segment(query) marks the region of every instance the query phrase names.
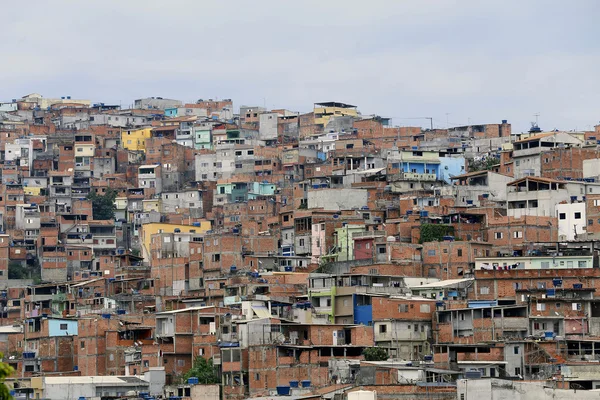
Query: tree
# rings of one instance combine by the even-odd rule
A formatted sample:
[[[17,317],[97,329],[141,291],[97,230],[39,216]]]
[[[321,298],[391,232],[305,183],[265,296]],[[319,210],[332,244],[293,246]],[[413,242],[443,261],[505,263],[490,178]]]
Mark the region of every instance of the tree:
[[[420,243],[432,242],[435,241],[443,241],[444,236],[454,236],[454,227],[450,225],[438,224],[422,224],[420,228]]]
[[[385,361],[388,359],[388,355],[386,350],[380,347],[370,347],[372,348],[367,348],[363,351],[363,355],[366,361]]]
[[[8,399],[12,399],[8,388],[4,382],[6,378],[12,374],[14,370],[7,363],[0,362],[0,400]],[[0,352],[0,359],[3,358],[3,354]]]
[[[94,192],[90,192],[87,198],[89,200],[92,202],[93,212],[93,218],[96,220],[105,220],[114,219],[116,207],[114,203],[118,193],[114,189],[108,188],[102,196]]]
[[[216,384],[220,383],[215,367],[213,365],[212,360],[207,360],[202,357],[196,357],[192,367],[188,372],[183,375],[183,379],[185,382],[189,378],[193,377],[197,377],[200,384]]]
[[[498,165],[500,161],[498,155],[491,155],[475,160],[476,159],[471,160],[469,164],[469,172],[473,172],[487,170],[491,170]]]

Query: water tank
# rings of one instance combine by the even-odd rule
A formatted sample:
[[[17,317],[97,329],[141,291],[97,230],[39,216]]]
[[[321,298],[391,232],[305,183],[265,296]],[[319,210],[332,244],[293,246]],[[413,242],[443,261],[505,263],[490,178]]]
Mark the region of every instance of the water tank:
[[[282,396],[289,396],[290,394],[290,386],[278,386],[276,387],[277,393],[277,395]]]
[[[301,382],[301,386],[304,388],[311,387],[311,381],[309,380],[302,380]]]
[[[393,236],[388,236],[386,240],[388,241],[386,242],[395,242],[396,240],[397,239]]]
[[[196,385],[200,382],[199,381],[198,377],[192,377],[188,378],[188,384],[191,385]]]
[[[299,386],[299,381],[297,380],[291,380],[290,382],[289,380],[290,387],[293,388],[298,388]]]
[[[468,379],[480,379],[482,376],[482,372],[478,370],[470,370],[465,372],[465,378]]]

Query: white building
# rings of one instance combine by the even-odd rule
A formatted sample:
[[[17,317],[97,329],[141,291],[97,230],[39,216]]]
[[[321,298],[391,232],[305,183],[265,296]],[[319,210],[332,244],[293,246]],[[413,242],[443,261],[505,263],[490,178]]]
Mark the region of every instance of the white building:
[[[556,212],[556,216],[558,219],[558,239],[561,241],[569,241],[581,239],[585,236],[586,232],[587,219],[586,216],[586,203],[582,201],[583,202],[565,203],[560,203],[555,206]]]
[[[507,216],[518,218],[525,215],[538,216],[556,216],[556,205],[560,203],[571,203],[583,201],[586,194],[600,193],[600,183],[585,182],[579,181],[560,181],[552,179],[539,177],[527,176],[512,182],[507,185]]]
[[[513,143],[513,148],[514,174],[515,178],[521,178],[525,176],[541,176],[541,153],[550,149],[560,147],[566,147],[579,146],[583,144],[582,140],[566,132],[547,132],[531,136],[525,139],[518,140]]]

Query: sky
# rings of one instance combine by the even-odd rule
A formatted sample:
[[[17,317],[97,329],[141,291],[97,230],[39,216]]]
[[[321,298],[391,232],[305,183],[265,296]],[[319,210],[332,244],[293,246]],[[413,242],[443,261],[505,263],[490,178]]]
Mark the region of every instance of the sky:
[[[537,113],[541,129],[591,130],[600,120],[600,2],[596,0],[437,0],[383,0],[219,1],[197,0],[55,0],[24,3],[14,2],[2,4],[0,68],[0,100],[5,101],[35,92],[47,97],[63,96],[128,106],[137,98],[156,96],[194,102],[199,99],[231,98],[236,109],[242,104],[309,112],[315,102],[336,101],[357,105],[362,113],[390,117],[394,126],[429,126],[429,121],[418,117],[431,117],[435,127],[501,122],[504,118],[513,124],[514,133],[528,130]]]

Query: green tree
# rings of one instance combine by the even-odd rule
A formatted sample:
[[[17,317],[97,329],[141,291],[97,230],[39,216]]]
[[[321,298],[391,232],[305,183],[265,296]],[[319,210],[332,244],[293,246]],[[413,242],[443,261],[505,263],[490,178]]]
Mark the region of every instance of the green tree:
[[[116,208],[115,204],[115,200],[117,196],[117,191],[113,190],[115,189],[108,188],[102,196],[94,192],[90,192],[87,198],[89,200],[92,202],[93,212],[93,218],[96,220],[105,220],[114,219],[115,212]]]
[[[6,378],[12,374],[14,370],[7,363],[0,362],[0,400],[8,399],[12,399],[8,388],[4,382]],[[0,359],[3,358],[3,354],[0,352]]]
[[[192,368],[188,372],[183,375],[183,379],[185,382],[189,378],[193,377],[197,377],[200,384],[216,384],[220,383],[215,367],[213,365],[212,360],[208,360],[202,357],[196,357],[193,364]]]
[[[39,262],[35,259],[33,263],[23,263],[16,261],[10,261],[8,268],[8,279],[28,279],[39,280],[41,277]]]
[[[366,361],[385,361],[388,359],[388,355],[386,350],[380,347],[370,347],[372,348],[367,348],[363,350],[363,355]]]
[[[484,158],[477,160],[471,160],[469,163],[469,172],[473,172],[487,170],[491,170],[499,164],[500,160],[498,156],[494,155],[491,155]]]
[[[420,243],[423,243],[437,241],[443,241],[443,236],[454,236],[454,227],[450,225],[438,224],[422,224],[420,230]]]

